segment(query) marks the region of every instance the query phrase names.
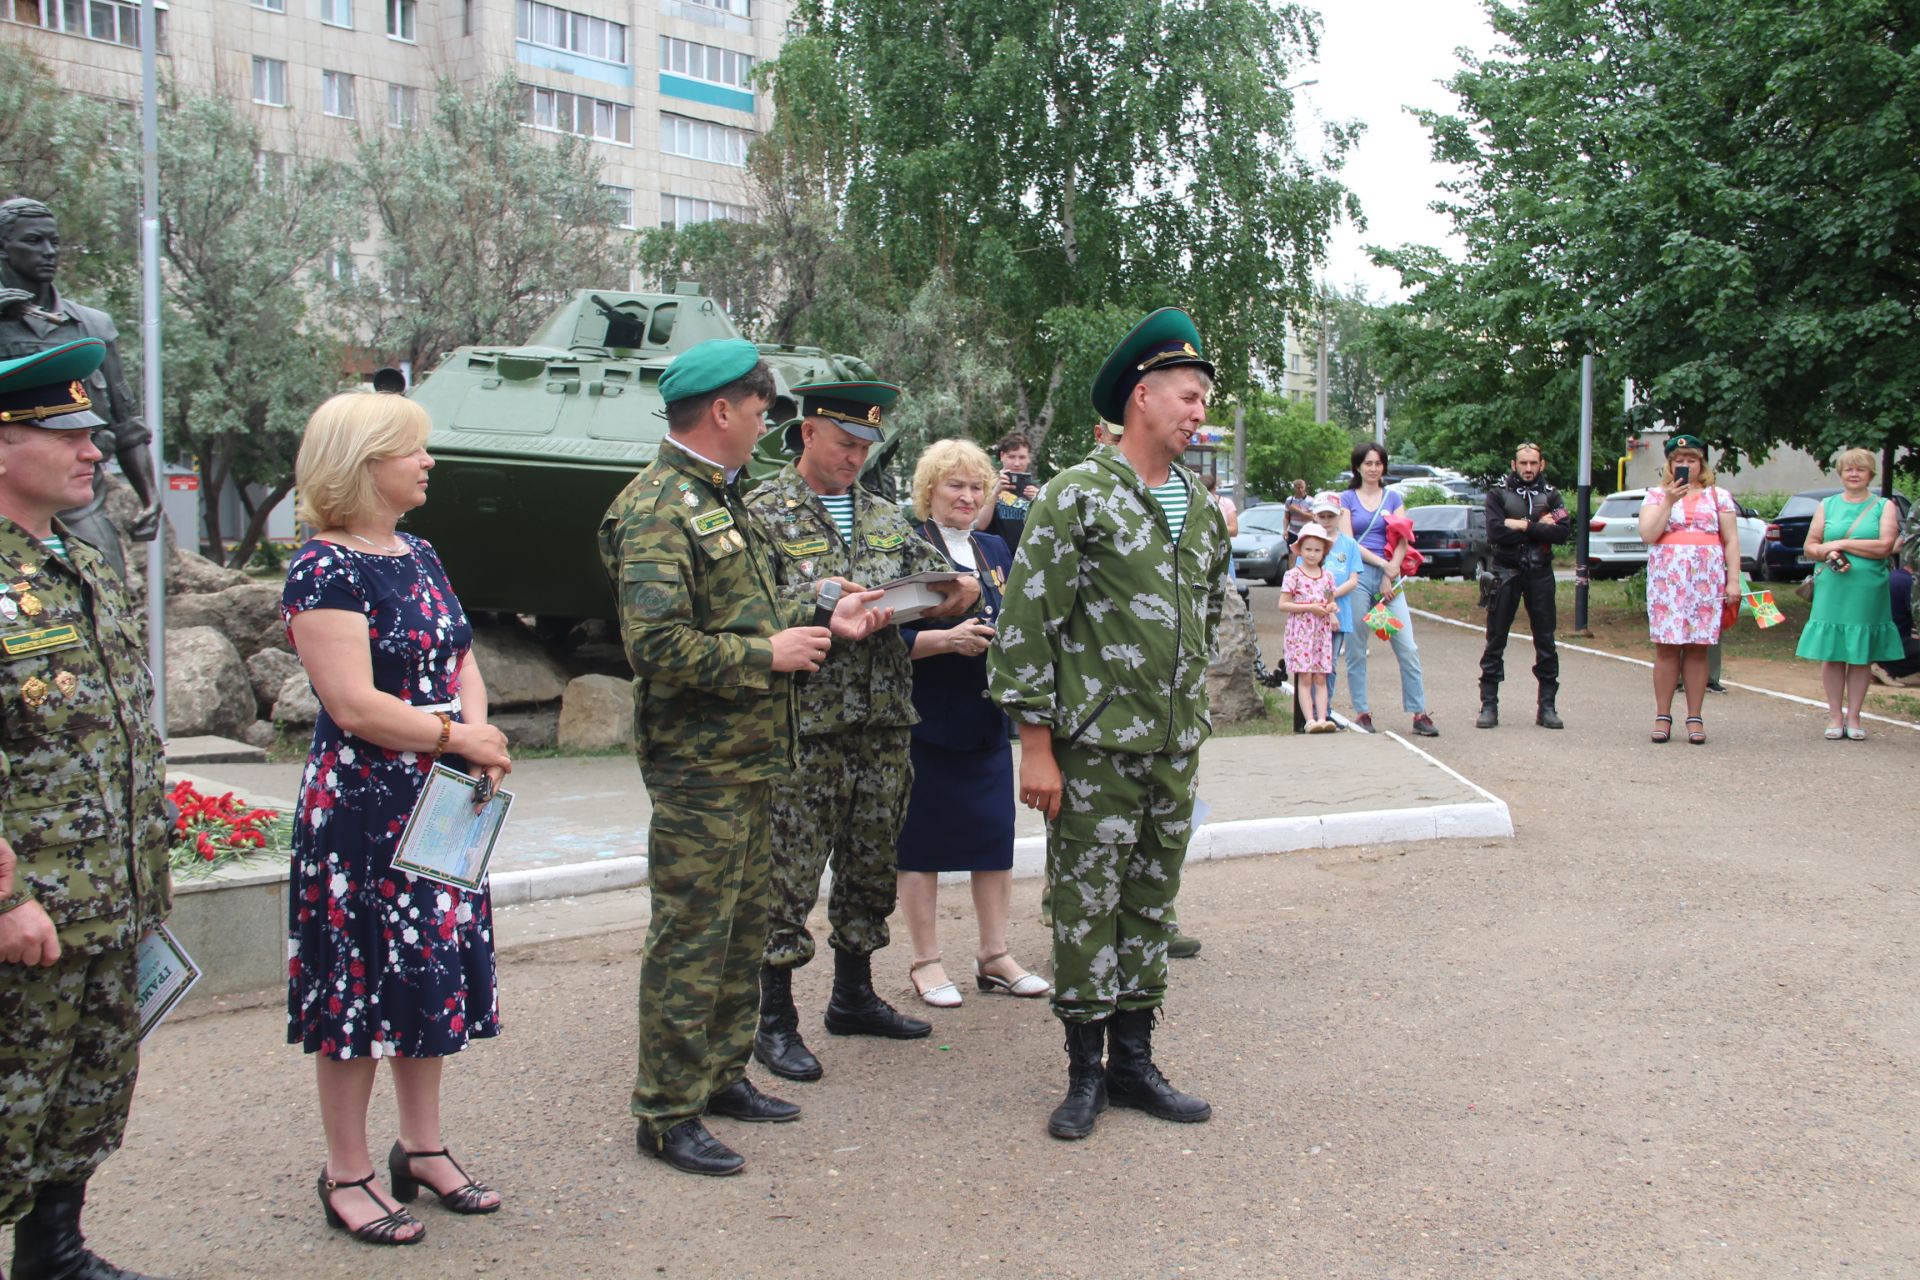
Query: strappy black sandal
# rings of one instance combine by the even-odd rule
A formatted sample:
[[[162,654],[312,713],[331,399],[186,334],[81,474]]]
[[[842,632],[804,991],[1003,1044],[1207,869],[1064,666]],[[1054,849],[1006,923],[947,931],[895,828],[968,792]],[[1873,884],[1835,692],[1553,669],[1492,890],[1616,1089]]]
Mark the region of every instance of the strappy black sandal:
[[[356,1181],[340,1181],[330,1178],[324,1166],[318,1181],[318,1192],[329,1226],[345,1231],[364,1243],[380,1245],[409,1245],[417,1243],[425,1237],[424,1227],[409,1237],[399,1234],[410,1226],[420,1226],[419,1221],[404,1209],[397,1207],[386,1212],[384,1216],[352,1229],[331,1203],[330,1194],[338,1189],[359,1188],[385,1210],[385,1204],[371,1188],[374,1173]]]
[[[1656,715],[1655,720],[1658,727],[1652,732],[1651,741],[1656,744],[1662,744],[1668,742],[1672,735],[1673,716],[1669,715]]]
[[[1690,745],[1704,745],[1707,739],[1704,729],[1704,722],[1702,717],[1687,717],[1685,723],[1690,726],[1701,726],[1697,729],[1689,728],[1687,738]]]
[[[500,1199],[486,1204],[486,1197],[494,1193],[490,1187],[473,1181],[446,1149],[422,1152],[409,1152],[397,1140],[389,1152],[389,1171],[395,1198],[404,1203],[412,1203],[423,1186],[436,1196],[442,1206],[452,1212],[468,1215],[481,1215],[496,1212],[501,1206]],[[466,1181],[463,1185],[447,1192],[441,1192],[411,1174],[411,1161],[444,1157]]]

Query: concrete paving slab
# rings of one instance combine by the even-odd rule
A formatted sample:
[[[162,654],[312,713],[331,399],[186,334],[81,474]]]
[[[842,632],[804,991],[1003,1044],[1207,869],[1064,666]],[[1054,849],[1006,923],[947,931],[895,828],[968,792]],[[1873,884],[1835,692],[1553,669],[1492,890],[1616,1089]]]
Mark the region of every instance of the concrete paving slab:
[[[212,735],[169,738],[166,743],[166,752],[169,765],[204,764],[265,764],[268,755],[263,749],[240,741]]]

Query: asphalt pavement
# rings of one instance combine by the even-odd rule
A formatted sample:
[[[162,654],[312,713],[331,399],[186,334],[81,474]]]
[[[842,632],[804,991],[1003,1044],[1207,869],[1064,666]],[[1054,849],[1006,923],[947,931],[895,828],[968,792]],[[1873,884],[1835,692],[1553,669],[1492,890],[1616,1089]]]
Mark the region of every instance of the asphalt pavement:
[[[1920,1274],[1916,915],[1920,913],[1920,854],[1912,838],[1920,734],[1888,728],[1859,743],[1826,743],[1819,710],[1738,691],[1707,703],[1708,745],[1650,744],[1648,673],[1584,653],[1565,656],[1559,734],[1515,722],[1475,732],[1477,633],[1416,622],[1441,738],[1421,745],[1511,804],[1517,837],[1327,849],[1190,866],[1181,897],[1182,924],[1206,943],[1195,960],[1179,962],[1155,1047],[1169,1076],[1214,1103],[1213,1122],[1187,1128],[1116,1110],[1081,1144],[1049,1140],[1042,1127],[1065,1082],[1059,1033],[1044,1006],[972,993],[919,1043],[837,1039],[819,1030],[829,966],[809,965],[795,981],[805,1029],[828,1070],[820,1084],[780,1086],[806,1113],[791,1126],[715,1125],[749,1160],[738,1179],[692,1179],[635,1156],[627,1116],[643,891],[534,904],[502,912],[504,1035],[453,1059],[447,1073],[447,1136],[467,1168],[503,1191],[504,1212],[467,1220],[427,1207],[424,1245],[376,1252],[324,1227],[312,1187],[322,1150],[308,1063],[283,1041],[283,1011],[224,1002],[169,1021],[150,1043],[126,1148],[96,1178],[87,1220],[95,1245],[121,1264],[177,1276],[364,1275],[863,1277],[1891,1276]],[[1033,880],[1017,884],[1013,952],[1038,968],[1046,955]],[[963,971],[971,907],[959,886],[940,899],[949,965]],[[1393,663],[1383,652],[1373,664],[1375,717],[1398,729]],[[881,989],[905,1000],[904,944],[878,957]],[[380,1089],[371,1128],[377,1149],[394,1133],[390,1094]],[[1301,789],[1281,758],[1267,779],[1275,804]]]

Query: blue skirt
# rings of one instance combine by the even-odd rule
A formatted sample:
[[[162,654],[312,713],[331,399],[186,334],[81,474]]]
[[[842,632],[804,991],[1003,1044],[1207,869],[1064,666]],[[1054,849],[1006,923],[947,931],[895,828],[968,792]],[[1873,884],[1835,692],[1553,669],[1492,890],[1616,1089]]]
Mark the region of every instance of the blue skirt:
[[[958,751],[927,744],[915,738],[910,749],[915,778],[906,817],[897,845],[897,870],[923,872],[1009,870],[1012,865],[1015,808],[1012,751],[1005,740],[984,750]]]

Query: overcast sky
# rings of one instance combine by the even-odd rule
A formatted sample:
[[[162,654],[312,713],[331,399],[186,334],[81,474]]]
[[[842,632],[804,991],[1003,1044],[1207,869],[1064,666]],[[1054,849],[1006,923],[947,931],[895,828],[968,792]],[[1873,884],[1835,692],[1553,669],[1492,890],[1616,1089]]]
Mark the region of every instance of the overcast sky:
[[[1455,51],[1464,46],[1484,55],[1495,42],[1480,0],[1324,0],[1321,63],[1298,71],[1294,80],[1318,80],[1294,93],[1303,140],[1317,131],[1318,120],[1359,120],[1367,126],[1341,177],[1358,194],[1369,224],[1364,233],[1344,225],[1335,230],[1330,251],[1329,281],[1344,291],[1357,279],[1377,298],[1401,298],[1397,274],[1373,267],[1363,245],[1442,244],[1454,248],[1448,219],[1427,209],[1448,172],[1430,159],[1430,137],[1405,107],[1452,109],[1458,104],[1441,85],[1461,66]]]

